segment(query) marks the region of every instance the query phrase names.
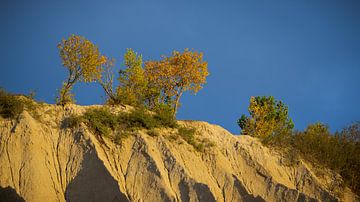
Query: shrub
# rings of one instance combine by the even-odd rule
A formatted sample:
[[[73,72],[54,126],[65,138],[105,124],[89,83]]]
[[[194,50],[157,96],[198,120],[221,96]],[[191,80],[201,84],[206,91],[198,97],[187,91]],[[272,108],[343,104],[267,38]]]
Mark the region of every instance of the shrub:
[[[83,116],[84,121],[86,121],[89,127],[96,133],[100,135],[104,135],[107,136],[112,132],[110,131],[115,129],[117,124],[117,119],[116,115],[112,114],[107,108],[99,108],[97,109],[91,109],[86,111]]]
[[[38,120],[40,120],[41,116],[38,111],[37,108],[38,110],[38,103],[32,98],[28,98],[30,97],[26,96],[21,98],[24,98],[20,100],[23,104],[24,105],[24,109],[30,113],[32,117]]]
[[[136,108],[135,110],[128,114],[123,113],[120,117],[121,121],[126,124],[126,127],[129,128],[134,128],[134,127],[138,128],[142,128],[151,129],[159,126],[159,124],[156,119],[154,119],[153,115],[152,115],[148,112],[147,112],[145,108]]]
[[[62,122],[62,128],[78,128],[83,121],[95,134],[101,137],[105,136],[111,139],[115,144],[121,144],[122,139],[126,138],[131,134],[129,130],[125,127],[121,127],[121,121],[123,116],[119,116],[112,113],[106,108],[98,108],[94,109],[88,109],[82,116],[74,115],[65,118]]]
[[[302,158],[319,166],[323,166],[331,169],[339,173],[342,177],[346,185],[348,185],[355,193],[359,194],[360,192],[360,147],[360,123],[358,122],[344,129],[340,132],[337,132],[335,135],[330,132],[327,125],[320,123],[310,124],[303,132],[295,132],[291,137],[290,145],[282,145],[283,148],[289,147],[288,149],[290,153],[288,154],[287,159],[291,162],[293,159],[297,163],[297,155],[301,155]]]
[[[143,128],[148,129],[164,127],[174,128],[178,126],[177,125],[176,120],[172,114],[172,112],[167,108],[163,108],[166,110],[159,110],[159,108],[155,114],[153,114],[148,111],[143,107],[140,107],[135,109],[132,112],[128,113],[124,113],[120,114],[119,118],[122,123],[126,125],[127,128]]]
[[[242,115],[238,122],[243,134],[259,137],[262,142],[281,150],[285,157],[283,162],[287,165],[293,165],[299,162],[298,156],[316,165],[329,168],[339,173],[342,177],[344,181],[355,193],[360,194],[360,122],[357,122],[339,132],[332,134],[327,125],[320,123],[311,124],[303,131],[292,132],[293,124],[291,120],[288,116],[288,108],[280,101],[275,101],[273,97],[252,97],[249,106],[250,117]]]
[[[194,147],[194,149],[200,152],[203,152],[205,149],[205,144],[202,142],[199,143],[195,138],[196,130],[195,128],[189,127],[191,128],[185,127],[181,127],[179,128],[178,129],[178,135],[183,138],[186,142]]]
[[[329,160],[329,156],[331,151],[336,148],[331,148],[333,143],[331,134],[328,128],[325,124],[319,123],[314,123],[316,124],[311,124],[306,128],[304,132],[294,133],[294,144],[293,146],[299,150],[307,159],[312,161],[317,160],[321,160],[321,163],[324,164]]]
[[[83,122],[83,118],[82,116],[72,115],[68,117],[67,117],[63,120],[61,124],[61,128],[79,128],[82,122]]]
[[[178,130],[178,134],[188,143],[192,145],[196,144],[195,143],[195,137],[196,129],[194,128],[180,127]]]
[[[79,127],[82,122],[85,122],[90,129],[95,133],[100,136],[106,136],[113,140],[116,144],[122,141],[120,140],[127,137],[132,134],[132,130],[144,128],[149,130],[148,134],[151,136],[157,136],[158,132],[154,130],[155,128],[166,127],[175,127],[176,122],[174,118],[169,118],[166,113],[162,114],[153,114],[144,108],[137,108],[129,113],[124,112],[117,115],[112,113],[106,108],[98,108],[94,109],[89,109],[81,116],[77,116],[73,115],[64,119],[62,122],[62,128],[74,128]]]
[[[159,123],[159,125],[167,127],[174,128],[178,127],[175,117],[173,113],[173,110],[171,106],[166,104],[159,104],[155,109],[156,115],[155,113],[154,117]]]
[[[4,118],[16,118],[19,114],[23,112],[24,108],[24,104],[15,96],[8,93],[3,89],[0,88],[0,115]]]

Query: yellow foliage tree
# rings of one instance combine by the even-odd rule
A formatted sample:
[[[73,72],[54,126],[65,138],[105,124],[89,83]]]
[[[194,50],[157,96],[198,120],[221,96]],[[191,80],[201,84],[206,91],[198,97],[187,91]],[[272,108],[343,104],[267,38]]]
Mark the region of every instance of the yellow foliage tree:
[[[59,97],[57,99],[57,104],[63,105],[70,102],[73,102],[73,96],[70,91],[75,83],[79,81],[88,82],[92,82],[100,79],[101,77],[102,67],[107,61],[106,57],[101,55],[97,47],[91,42],[84,37],[75,35],[71,35],[68,39],[63,39],[58,45],[59,52],[62,60],[63,66],[67,68],[69,73],[68,78],[63,84],[62,88],[61,88]]]
[[[124,70],[119,70],[119,82],[120,84],[117,90],[117,94],[122,103],[136,106],[143,104],[144,100],[144,92],[147,85],[147,81],[145,77],[144,70],[142,66],[143,62],[142,61],[142,56],[138,54],[131,49],[127,49],[127,50],[124,56],[124,66],[127,68]]]
[[[179,104],[180,98],[185,91],[191,91],[195,94],[201,89],[206,82],[206,78],[209,74],[207,67],[207,62],[203,61],[203,53],[196,52],[185,49],[183,52],[173,51],[171,57],[164,57],[159,61],[150,61],[145,63],[145,74],[148,80],[148,86],[151,86],[153,88],[147,88],[156,93],[157,88],[160,92],[158,98],[160,103],[170,103],[173,107],[174,116],[176,114]]]

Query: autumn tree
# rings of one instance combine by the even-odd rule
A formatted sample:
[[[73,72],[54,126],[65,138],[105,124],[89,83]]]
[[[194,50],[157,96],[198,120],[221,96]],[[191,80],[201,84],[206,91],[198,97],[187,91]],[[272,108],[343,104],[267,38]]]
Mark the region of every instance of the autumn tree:
[[[288,116],[288,107],[281,101],[274,100],[274,97],[270,96],[259,96],[255,97],[251,97],[250,102],[249,109],[250,116],[242,115],[238,122],[237,122],[241,129],[241,133],[245,135],[251,135],[260,138],[263,142],[268,143],[277,139],[282,139],[290,135],[294,125],[292,121]]]
[[[101,66],[107,62],[106,57],[101,55],[97,47],[91,42],[84,37],[75,35],[71,35],[68,39],[63,39],[58,45],[59,52],[62,60],[63,66],[67,68],[69,74],[67,80],[64,82],[59,95],[57,99],[57,104],[64,105],[64,104],[73,102],[73,94],[70,92],[74,84],[79,81],[86,82],[92,82],[100,79],[102,70]]]
[[[117,94],[119,98],[123,104],[127,104],[137,106],[142,104],[144,99],[144,92],[147,85],[147,81],[144,74],[144,70],[142,66],[143,64],[142,60],[142,56],[138,54],[131,49],[127,49],[126,53],[124,55],[124,65],[126,69],[119,71],[119,86],[117,89]]]
[[[192,51],[186,48],[183,52],[173,51],[170,57],[164,57],[159,61],[150,61],[145,63],[145,74],[148,80],[148,85],[152,87],[152,91],[160,103],[170,103],[173,107],[173,113],[175,115],[179,106],[181,96],[184,92],[189,91],[193,92],[195,94],[201,89],[206,82],[206,77],[209,75],[207,67],[207,62],[203,61],[203,53]]]

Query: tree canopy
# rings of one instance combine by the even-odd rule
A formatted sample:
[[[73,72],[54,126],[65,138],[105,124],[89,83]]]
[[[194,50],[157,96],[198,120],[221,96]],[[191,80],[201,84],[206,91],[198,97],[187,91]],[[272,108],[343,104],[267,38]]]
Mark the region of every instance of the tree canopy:
[[[117,89],[117,94],[119,98],[123,104],[127,104],[135,106],[141,105],[144,101],[145,97],[145,93],[147,85],[147,80],[145,77],[144,70],[142,66],[143,65],[142,56],[140,55],[130,48],[126,52],[124,56],[124,62],[125,70],[119,70],[119,85]]]
[[[63,39],[58,45],[58,47],[62,61],[63,66],[68,69],[68,77],[61,88],[59,97],[57,99],[57,104],[63,104],[73,102],[73,96],[70,92],[74,84],[79,81],[86,82],[92,82],[97,80],[101,78],[101,74],[102,70],[101,66],[107,62],[107,58],[99,53],[98,47],[84,37],[75,35],[71,35],[68,39]]]
[[[109,99],[106,103],[113,104],[125,104],[146,107],[152,110],[161,110],[172,111],[174,117],[180,104],[180,99],[184,92],[189,91],[195,94],[201,89],[206,82],[206,78],[209,74],[207,67],[207,62],[203,60],[203,53],[187,49],[182,52],[174,51],[169,57],[163,56],[160,61],[151,60],[143,63],[142,56],[130,48],[125,51],[124,58],[124,63],[125,69],[120,69],[118,78],[119,84],[115,91],[113,90],[114,72],[113,74],[114,59],[108,58],[100,53],[97,46],[82,36],[72,35],[67,39],[63,39],[58,45],[59,50],[63,65],[68,71],[68,78],[64,82],[57,99],[57,103],[62,105],[69,103],[74,102],[71,90],[73,86],[76,82],[92,82],[96,81],[101,85]]]
[[[281,138],[285,136],[290,134],[294,126],[293,122],[288,116],[288,107],[281,101],[276,100],[271,96],[259,96],[255,97],[251,97],[250,100],[249,110],[250,116],[242,115],[238,122],[237,122],[241,129],[241,133],[246,135],[250,135],[258,137],[264,141],[270,141],[274,138]]]
[[[185,49],[183,52],[173,51],[170,57],[164,57],[159,61],[150,61],[145,63],[145,72],[148,79],[149,84],[160,91],[159,94],[159,99],[160,103],[168,103],[172,105],[174,113],[175,114],[179,105],[180,98],[185,91],[190,91],[196,94],[203,86],[206,82],[206,78],[209,74],[207,67],[207,62],[203,61],[203,54],[195,51],[190,51],[189,49]]]

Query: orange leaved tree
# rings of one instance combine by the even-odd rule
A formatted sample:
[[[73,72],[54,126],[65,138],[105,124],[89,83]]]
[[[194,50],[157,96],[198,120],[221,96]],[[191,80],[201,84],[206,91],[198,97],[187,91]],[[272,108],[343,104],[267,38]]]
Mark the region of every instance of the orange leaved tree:
[[[206,82],[206,77],[209,75],[207,67],[207,62],[203,61],[203,54],[198,52],[192,51],[186,48],[183,52],[173,51],[171,57],[164,57],[159,61],[150,61],[145,63],[145,73],[148,80],[148,85],[153,87],[153,89],[159,89],[160,93],[158,98],[158,102],[162,103],[171,104],[173,107],[174,116],[176,114],[179,104],[180,98],[185,91],[191,91],[195,94],[201,89]]]

